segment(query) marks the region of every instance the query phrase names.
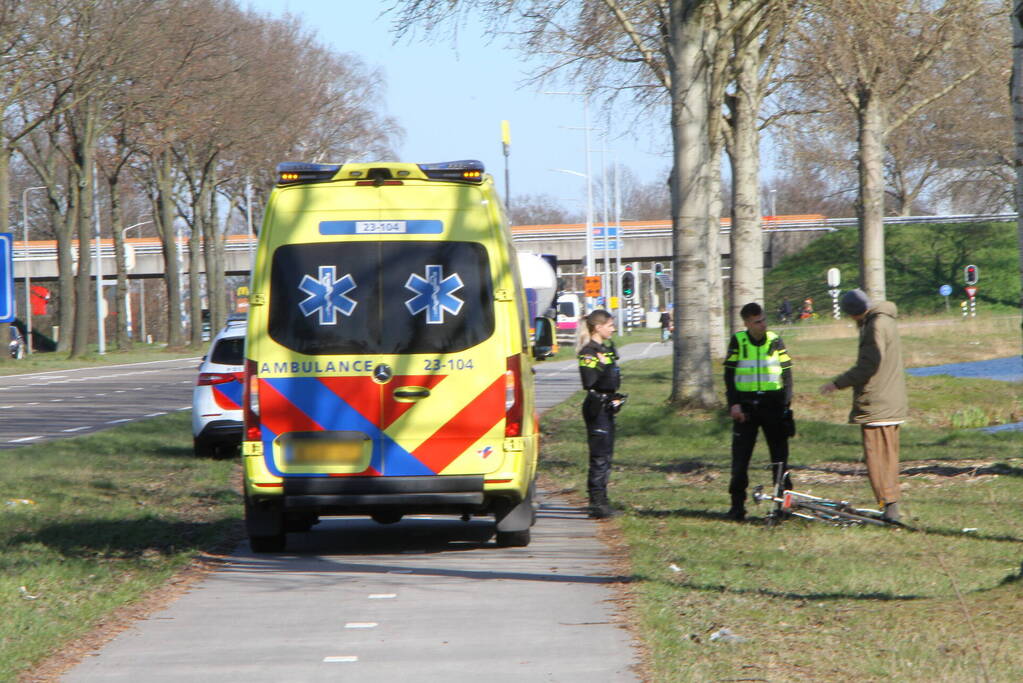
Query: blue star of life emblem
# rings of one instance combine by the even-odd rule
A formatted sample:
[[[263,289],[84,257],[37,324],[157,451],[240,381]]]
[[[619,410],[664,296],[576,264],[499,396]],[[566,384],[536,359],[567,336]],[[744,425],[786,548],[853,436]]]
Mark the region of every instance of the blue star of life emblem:
[[[444,310],[453,315],[458,315],[464,302],[452,293],[463,287],[463,283],[457,272],[443,278],[443,265],[426,265],[426,279],[416,274],[411,274],[404,286],[417,294],[405,302],[405,305],[413,316],[426,310],[426,323],[431,324],[444,324]]]
[[[307,317],[318,312],[319,325],[333,325],[337,323],[336,311],[348,317],[357,305],[356,301],[346,295],[357,286],[350,273],[339,279],[335,279],[336,270],[334,266],[319,266],[317,279],[305,274],[298,288],[310,296],[299,304],[301,312]]]

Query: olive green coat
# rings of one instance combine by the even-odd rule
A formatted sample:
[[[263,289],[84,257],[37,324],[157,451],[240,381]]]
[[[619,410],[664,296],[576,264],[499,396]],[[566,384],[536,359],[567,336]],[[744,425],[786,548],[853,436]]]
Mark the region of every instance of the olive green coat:
[[[893,302],[884,301],[869,309],[863,319],[859,321],[860,333],[858,352],[856,364],[832,381],[839,389],[853,387],[853,404],[849,419],[849,423],[860,424],[905,420],[908,415],[908,403],[900,341],[897,325],[897,309]]]

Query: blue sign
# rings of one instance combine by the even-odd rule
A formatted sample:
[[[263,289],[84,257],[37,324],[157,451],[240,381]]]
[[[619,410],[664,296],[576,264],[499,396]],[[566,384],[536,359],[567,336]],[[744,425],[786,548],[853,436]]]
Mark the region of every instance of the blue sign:
[[[607,237],[619,237],[619,230],[617,226],[593,226],[593,236],[598,238]]]
[[[9,323],[15,319],[14,281],[13,274],[13,238],[11,233],[0,233],[0,323]]]
[[[593,249],[596,251],[611,251],[620,250],[622,243],[620,239],[609,239],[599,238],[594,240],[593,245]]]
[[[939,289],[940,295],[948,297],[952,293],[953,289],[949,284],[943,284]]]

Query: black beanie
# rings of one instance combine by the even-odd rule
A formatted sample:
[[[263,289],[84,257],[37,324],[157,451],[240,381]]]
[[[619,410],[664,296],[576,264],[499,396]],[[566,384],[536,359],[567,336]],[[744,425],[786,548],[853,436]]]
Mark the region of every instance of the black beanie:
[[[846,292],[841,296],[839,303],[842,312],[848,315],[859,315],[865,313],[870,307],[870,302],[865,292],[859,289],[854,289]]]

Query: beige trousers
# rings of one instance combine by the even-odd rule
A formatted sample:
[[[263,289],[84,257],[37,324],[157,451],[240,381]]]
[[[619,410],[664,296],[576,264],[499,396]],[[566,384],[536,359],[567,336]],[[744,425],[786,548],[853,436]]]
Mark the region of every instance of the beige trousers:
[[[867,467],[869,480],[875,496],[880,505],[900,501],[900,489],[898,480],[899,468],[899,425],[895,425],[876,426],[862,425],[862,439],[864,456]]]

